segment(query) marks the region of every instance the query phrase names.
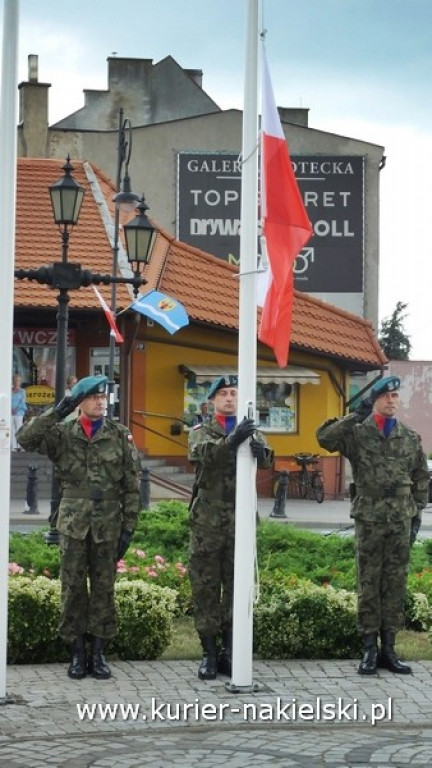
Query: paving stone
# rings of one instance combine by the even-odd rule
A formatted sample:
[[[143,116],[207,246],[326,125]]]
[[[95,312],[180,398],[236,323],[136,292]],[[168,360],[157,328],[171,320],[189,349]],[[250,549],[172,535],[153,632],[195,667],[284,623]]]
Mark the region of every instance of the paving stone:
[[[262,688],[256,693],[228,694],[224,686],[225,678],[206,682],[197,679],[195,662],[114,662],[112,679],[103,682],[88,678],[79,682],[67,679],[63,664],[7,667],[8,690],[19,703],[0,706],[0,764],[25,768],[52,765],[58,768],[127,768],[182,766],[190,768],[251,768],[261,764],[277,768],[401,768],[407,764],[419,768],[432,765],[432,661],[418,664],[421,674],[402,679],[385,671],[372,681],[359,680],[353,660],[330,662],[292,660],[254,663],[254,675]],[[318,700],[321,706],[356,703],[356,717],[349,720],[340,715],[326,721],[318,716]],[[308,706],[313,715],[310,720],[292,714],[288,720],[279,710],[287,703]],[[392,721],[386,717],[372,727],[370,717],[373,707],[386,706],[390,698],[393,703]],[[120,704],[140,704],[139,717],[124,719],[118,708]],[[95,704],[95,719],[78,719],[78,705]],[[204,704],[224,713],[219,719],[209,721],[203,715]],[[152,715],[152,702],[161,702],[164,719]],[[115,718],[111,719],[107,705],[117,706]],[[260,716],[271,709],[273,720]],[[182,715],[186,704],[192,706]]]

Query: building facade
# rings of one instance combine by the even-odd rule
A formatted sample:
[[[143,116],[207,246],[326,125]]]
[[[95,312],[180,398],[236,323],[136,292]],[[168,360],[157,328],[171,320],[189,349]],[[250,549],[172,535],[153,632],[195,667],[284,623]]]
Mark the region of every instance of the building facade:
[[[202,89],[202,72],[182,69],[170,56],[155,65],[151,60],[108,58],[108,87],[106,91],[84,91],[85,107],[53,125],[48,125],[48,85],[37,81],[37,57],[32,56],[28,82],[20,83],[20,122],[18,134],[19,155],[23,156],[63,158],[69,153],[72,158],[86,160],[99,167],[111,178],[117,178],[119,111],[121,107],[133,125],[133,150],[130,166],[133,186],[140,192],[144,190],[153,217],[160,225],[183,241],[238,265],[242,115],[238,110],[222,111]],[[307,109],[280,108],[280,116],[304,202],[314,228],[314,235],[295,263],[295,288],[367,318],[376,330],[378,321],[379,253],[379,174],[384,165],[383,146],[311,128]]]
[[[187,432],[206,393],[212,371],[237,367],[238,281],[232,279],[237,270],[242,112],[235,110],[222,111],[202,89],[202,72],[182,69],[170,56],[155,66],[150,60],[108,58],[108,90],[86,91],[84,108],[49,127],[48,120],[49,84],[38,83],[36,56],[29,58],[29,80],[20,84],[20,122],[18,128],[19,174],[17,232],[17,265],[37,266],[58,255],[60,246],[49,208],[47,186],[61,175],[61,164],[69,153],[77,168],[78,180],[88,188],[82,216],[71,240],[71,258],[96,271],[111,272],[113,240],[113,179],[117,175],[120,109],[132,124],[133,149],[129,165],[134,190],[144,191],[159,232],[152,263],[146,270],[147,284],[181,300],[189,313],[190,325],[171,338],[163,330],[128,310],[119,319],[126,341],[116,352],[116,378],[121,384],[117,415],[131,427],[139,449],[149,456],[163,456],[174,462],[185,463]],[[314,435],[316,426],[327,417],[342,414],[349,399],[350,379],[355,374],[361,382],[372,371],[379,373],[386,361],[374,337],[378,316],[379,173],[383,165],[383,147],[314,129],[308,126],[308,109],[279,109],[299,184],[316,234],[296,262],[296,294],[290,364],[281,379],[270,351],[259,345],[257,399],[260,423],[281,461],[299,451],[319,451]],[[52,290],[22,283],[16,288],[14,359],[27,385],[50,387],[53,380],[53,346],[43,341],[55,335],[55,299]],[[107,371],[109,339],[106,322],[90,289],[81,289],[71,296],[68,369],[79,376]],[[329,491],[338,492],[343,486],[343,468],[338,458],[322,456]],[[28,211],[42,185],[46,191],[46,205],[36,209],[31,228],[20,210]],[[132,298],[126,287],[118,290],[117,309],[126,311]],[[121,247],[118,266],[122,275],[131,275]],[[35,398],[46,399],[48,391],[36,391]],[[109,289],[102,290],[105,300],[110,303]]]

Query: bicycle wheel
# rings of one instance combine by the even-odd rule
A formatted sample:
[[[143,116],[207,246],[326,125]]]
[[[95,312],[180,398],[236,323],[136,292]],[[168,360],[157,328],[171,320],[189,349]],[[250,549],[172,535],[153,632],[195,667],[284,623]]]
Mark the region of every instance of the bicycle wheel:
[[[312,489],[315,499],[318,503],[322,503],[324,499],[324,486],[322,478],[320,474],[316,474],[312,476],[311,483]]]
[[[307,470],[308,469],[304,468],[300,471],[298,479],[299,498],[306,499],[308,495],[309,487],[309,479]]]

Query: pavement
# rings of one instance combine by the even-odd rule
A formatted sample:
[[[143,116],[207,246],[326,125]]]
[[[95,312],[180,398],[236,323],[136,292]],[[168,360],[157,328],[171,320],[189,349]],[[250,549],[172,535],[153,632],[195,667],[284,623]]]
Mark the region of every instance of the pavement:
[[[196,661],[111,662],[113,677],[105,682],[88,677],[81,681],[68,680],[64,664],[7,666],[6,695],[0,707],[0,764],[15,768],[133,768],[178,766],[182,768],[253,768],[270,765],[274,768],[397,768],[432,766],[432,661],[414,662],[411,676],[397,676],[385,670],[370,678],[357,675],[358,659],[339,661],[253,660],[253,690],[241,689],[233,693],[224,686],[228,679],[220,676],[214,681],[199,681]],[[287,501],[286,508],[287,519],[275,520],[275,524],[289,522],[322,531],[343,529],[350,525],[348,502],[327,500],[321,505],[307,501]],[[22,504],[12,503],[11,508],[11,528],[30,518],[22,513]],[[260,516],[267,517],[273,509],[273,499],[259,500]],[[424,514],[424,536],[432,536],[432,506]],[[37,525],[46,524],[49,506],[41,502]]]

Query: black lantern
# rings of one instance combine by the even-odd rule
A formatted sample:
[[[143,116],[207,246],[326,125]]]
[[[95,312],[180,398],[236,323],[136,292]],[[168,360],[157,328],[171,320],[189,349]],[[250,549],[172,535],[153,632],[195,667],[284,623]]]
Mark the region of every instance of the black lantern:
[[[49,190],[55,223],[59,225],[67,226],[76,224],[78,220],[85,191],[84,187],[78,184],[71,174],[74,169],[70,162],[70,156],[68,155],[65,163],[62,167],[64,174],[61,179],[49,186]]]
[[[140,264],[148,264],[150,260],[156,236],[156,229],[152,226],[145,212],[150,208],[146,205],[144,194],[141,199],[136,217],[124,226],[124,232],[128,259],[131,264],[137,263],[136,270],[139,274],[139,268]]]
[[[113,199],[117,210],[125,212],[131,212],[136,209],[140,201],[140,197],[131,191],[131,182],[127,166],[123,180],[122,191],[116,194]]]

